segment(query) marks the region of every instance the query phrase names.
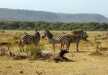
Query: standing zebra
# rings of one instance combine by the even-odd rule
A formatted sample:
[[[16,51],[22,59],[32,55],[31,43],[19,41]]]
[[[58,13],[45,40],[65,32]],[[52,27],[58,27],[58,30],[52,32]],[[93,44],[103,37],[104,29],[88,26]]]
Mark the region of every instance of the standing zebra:
[[[70,34],[62,36],[60,39],[61,44],[61,48],[64,48],[65,44],[66,46],[66,47],[69,51],[70,43],[76,43],[76,49],[78,53],[79,51],[79,46],[80,40],[89,41],[87,40],[88,36],[87,33],[81,30],[82,31],[73,31],[72,34],[68,35]]]
[[[30,35],[26,33],[25,34],[25,35],[21,37],[19,42],[19,46],[24,47],[26,45],[35,44],[35,46],[39,46],[38,45],[40,41],[40,33],[37,31],[36,30],[34,35]]]
[[[52,46],[55,53],[55,45],[60,43],[60,40],[59,39],[55,39],[53,35],[49,30],[45,30],[44,35],[41,37],[43,38],[47,37],[49,43],[53,45]]]
[[[69,34],[61,36],[59,39],[56,39],[54,38],[52,33],[48,30],[47,29],[44,33],[43,39],[45,37],[49,38],[48,39],[49,43],[51,43],[53,47],[55,53],[55,44],[59,44],[57,43],[61,44],[61,48],[60,46],[61,50],[63,48],[66,48],[63,46],[67,45],[66,46],[67,51],[68,49],[69,51],[70,43],[76,43],[76,48],[78,53],[79,49],[79,44],[80,40],[84,40],[87,41],[87,37],[88,37],[87,33],[83,31],[75,31],[71,33],[73,34]]]

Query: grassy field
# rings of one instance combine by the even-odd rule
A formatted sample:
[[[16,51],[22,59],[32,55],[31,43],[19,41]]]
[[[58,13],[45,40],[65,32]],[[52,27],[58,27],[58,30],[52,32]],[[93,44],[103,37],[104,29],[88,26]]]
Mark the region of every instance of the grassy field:
[[[52,60],[27,60],[29,59],[21,60],[14,60],[8,57],[4,56],[0,56],[0,75],[107,75],[108,73],[108,50],[104,51],[100,51],[103,53],[101,55],[97,54],[95,54],[96,49],[95,36],[100,35],[102,35],[106,33],[104,30],[103,32],[97,31],[90,31],[86,33],[88,33],[89,37],[88,39],[92,42],[92,44],[87,42],[81,41],[80,46],[80,51],[78,54],[75,49],[75,44],[71,44],[70,51],[71,52],[66,55],[69,59],[73,60],[73,62],[62,62],[56,63]],[[27,32],[32,34],[34,32],[32,31],[1,31],[0,34],[0,42],[6,41],[11,42],[13,43],[13,47],[14,45],[13,39],[17,36],[18,38],[21,35],[23,35],[23,32]],[[51,45],[46,42],[48,41],[44,40],[44,42],[42,39],[41,44],[43,45],[44,43],[44,49],[47,49],[52,51]],[[108,48],[107,43],[108,45],[108,39],[104,39],[106,40],[100,40],[103,48]],[[60,31],[56,31],[58,32],[54,32],[54,34],[58,35],[62,32]],[[70,33],[69,31],[65,31],[66,33]],[[58,49],[55,50],[58,51]],[[15,49],[16,45],[14,48]]]

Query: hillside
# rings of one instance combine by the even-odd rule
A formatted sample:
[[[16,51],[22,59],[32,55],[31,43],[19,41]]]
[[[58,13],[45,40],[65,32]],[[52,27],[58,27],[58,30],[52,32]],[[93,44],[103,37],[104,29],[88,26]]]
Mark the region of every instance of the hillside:
[[[26,21],[40,21],[55,22],[108,22],[108,18],[104,17],[103,15],[97,14],[87,14],[89,13],[81,14],[71,14],[57,13],[48,12],[42,11],[37,11],[25,10],[11,9],[4,8],[0,8],[0,20],[11,20]]]

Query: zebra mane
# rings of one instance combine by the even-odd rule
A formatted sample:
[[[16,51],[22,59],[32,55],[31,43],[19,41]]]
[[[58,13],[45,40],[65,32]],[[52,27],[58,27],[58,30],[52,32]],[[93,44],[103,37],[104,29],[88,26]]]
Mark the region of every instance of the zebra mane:
[[[48,38],[51,39],[53,38],[53,34],[48,30],[46,30],[45,33]]]

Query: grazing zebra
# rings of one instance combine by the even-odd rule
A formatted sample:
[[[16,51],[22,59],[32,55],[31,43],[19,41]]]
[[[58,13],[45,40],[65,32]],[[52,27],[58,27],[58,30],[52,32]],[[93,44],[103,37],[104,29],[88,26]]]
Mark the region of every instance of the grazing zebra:
[[[26,45],[35,44],[35,46],[39,46],[38,45],[40,41],[40,33],[36,31],[34,35],[30,35],[26,33],[25,34],[25,35],[21,37],[19,42],[19,46],[24,47]]]
[[[76,43],[77,53],[79,50],[79,48],[78,48],[80,40],[84,40],[87,41],[87,37],[88,37],[87,33],[83,31],[75,31],[71,33],[73,34],[69,34],[61,36],[59,37],[61,38],[57,39],[54,38],[52,33],[48,30],[46,30],[44,34],[43,38],[46,37],[48,38],[49,43],[51,43],[53,47],[55,53],[55,44],[59,44],[57,43],[61,44],[61,48],[60,46],[61,49],[64,48],[65,44],[66,45],[66,49],[69,50],[70,44],[71,43]]]

